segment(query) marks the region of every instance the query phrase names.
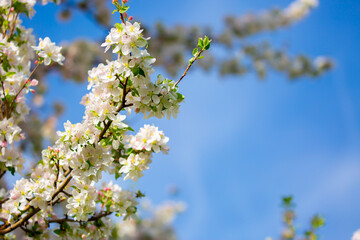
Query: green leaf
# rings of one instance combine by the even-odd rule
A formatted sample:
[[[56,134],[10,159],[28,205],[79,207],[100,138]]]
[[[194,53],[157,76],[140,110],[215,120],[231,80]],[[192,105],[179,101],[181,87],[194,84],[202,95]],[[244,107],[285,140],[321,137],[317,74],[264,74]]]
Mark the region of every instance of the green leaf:
[[[145,73],[142,68],[139,68],[139,74],[143,76],[143,77],[147,77],[145,75]]]
[[[197,56],[195,55],[198,54],[199,50],[198,48],[194,48],[193,51],[193,56]]]
[[[134,132],[134,129],[128,126],[128,127],[124,129],[126,129],[130,131]]]
[[[139,189],[136,193],[136,198],[141,198],[145,197],[145,196]]]
[[[291,196],[286,196],[288,197],[283,197],[282,201],[283,199],[283,205],[287,207],[291,206],[292,204],[293,197]]]
[[[140,72],[140,68],[137,66],[136,66],[131,69],[133,74],[135,75],[133,76],[137,76]]]
[[[7,168],[14,177],[15,169],[14,167],[13,167],[7,167]]]
[[[2,66],[5,71],[8,71],[11,67],[11,66],[6,56],[5,57],[4,55],[3,60]]]
[[[54,233],[58,235],[60,235],[64,232],[60,229],[56,229],[55,231],[54,229]]]
[[[113,11],[112,14],[113,14],[118,11],[117,9]]]
[[[208,50],[210,48],[210,44],[212,40],[211,40],[206,36],[205,35],[203,50]]]
[[[118,11],[121,7],[121,6],[118,1],[114,1],[114,4]]]
[[[177,99],[183,101],[181,100],[185,99],[185,96],[179,93],[177,93]]]
[[[202,38],[199,38],[198,43],[198,48],[199,46],[202,50],[204,43]]]
[[[204,50],[208,50],[210,47],[210,43],[204,47]]]
[[[15,72],[8,72],[5,76],[5,77],[9,77],[15,74]]]
[[[121,24],[120,23],[116,23],[115,26],[117,29],[122,30],[123,28]]]
[[[321,227],[324,226],[325,222],[325,219],[318,215],[315,215],[312,220],[311,223],[313,228],[316,229]]]
[[[130,7],[125,5],[124,5],[120,7],[119,11],[121,14],[126,12]]]

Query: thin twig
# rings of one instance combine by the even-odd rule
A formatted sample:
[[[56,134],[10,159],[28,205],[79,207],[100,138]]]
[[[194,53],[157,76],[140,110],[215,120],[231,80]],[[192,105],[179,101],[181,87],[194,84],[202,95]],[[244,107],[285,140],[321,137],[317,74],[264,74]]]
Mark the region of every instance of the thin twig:
[[[9,112],[5,115],[9,117],[8,114],[10,114],[15,103],[16,99],[24,88],[25,88],[27,83],[31,78],[32,76],[35,72],[39,66],[40,64],[40,62],[39,62],[30,74],[28,80],[26,81],[25,82],[22,87],[19,91],[15,96],[15,97],[12,102],[10,106]]]
[[[205,50],[200,50],[195,57],[193,61],[190,62],[185,71],[178,81],[175,83],[174,87],[176,87],[180,82],[187,74],[187,73],[196,60],[199,58],[204,51]]]
[[[121,20],[125,25],[125,20],[123,15],[124,14],[120,13]]]
[[[13,35],[15,30],[16,24],[17,19],[19,15],[19,12],[17,12],[15,18],[12,29],[11,30],[9,36],[9,38]]]

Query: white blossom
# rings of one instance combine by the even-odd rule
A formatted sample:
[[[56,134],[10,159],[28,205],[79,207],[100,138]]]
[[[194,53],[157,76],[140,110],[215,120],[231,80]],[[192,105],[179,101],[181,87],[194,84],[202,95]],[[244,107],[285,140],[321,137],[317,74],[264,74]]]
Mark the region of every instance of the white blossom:
[[[61,65],[63,64],[64,59],[65,59],[61,53],[61,51],[62,47],[59,47],[54,44],[56,43],[51,42],[50,38],[48,37],[47,37],[44,39],[40,38],[39,41],[39,45],[35,47],[33,47],[38,53],[39,57],[43,58],[44,60],[44,64],[46,65],[50,65],[52,61],[56,62]]]

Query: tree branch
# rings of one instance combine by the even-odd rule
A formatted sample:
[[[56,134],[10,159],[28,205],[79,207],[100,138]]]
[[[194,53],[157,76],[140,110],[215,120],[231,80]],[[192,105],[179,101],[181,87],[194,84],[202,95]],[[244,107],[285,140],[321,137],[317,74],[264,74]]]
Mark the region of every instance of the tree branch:
[[[205,50],[200,50],[195,57],[193,61],[190,62],[185,71],[178,81],[175,83],[174,87],[176,87],[180,82],[187,74],[187,73],[196,60],[199,58],[204,51]]]
[[[33,211],[27,214],[25,217],[21,219],[17,222],[7,227],[7,223],[2,226],[0,226],[4,229],[0,229],[0,235],[2,235],[10,232],[19,227],[32,217],[37,213],[41,211],[41,209],[39,208],[35,208],[35,210],[32,206],[28,205],[24,210],[24,212],[26,212],[33,208]],[[53,200],[54,200],[59,193],[63,192],[64,189],[71,180],[72,178],[71,173],[72,169],[69,169],[68,171],[63,174],[66,178],[59,187],[52,195],[52,199],[49,204],[51,205]],[[130,91],[131,90],[127,89],[128,78],[126,78],[124,84],[122,100],[121,104],[117,110],[117,114],[118,113],[126,107],[132,106],[132,104],[126,104],[126,96]],[[109,128],[111,126],[112,120],[109,120],[105,125],[99,136],[99,143],[104,137],[106,132]],[[105,214],[100,214],[105,216],[110,214],[112,213],[103,213]]]
[[[84,223],[92,221],[95,221],[101,218],[109,215],[113,213],[114,212],[107,212],[103,213],[99,213],[99,214],[94,216],[90,218],[86,221],[77,221],[73,219],[66,218],[60,219],[54,219],[48,220],[48,223],[56,223],[61,224],[65,222],[73,222]]]

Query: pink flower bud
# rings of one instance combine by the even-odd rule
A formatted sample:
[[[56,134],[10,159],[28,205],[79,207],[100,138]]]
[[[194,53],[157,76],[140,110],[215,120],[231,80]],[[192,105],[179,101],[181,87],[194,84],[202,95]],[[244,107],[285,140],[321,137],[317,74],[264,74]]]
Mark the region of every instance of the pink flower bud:
[[[37,86],[38,84],[38,80],[34,79],[32,80],[31,81],[31,85],[33,86]]]
[[[3,147],[3,148],[7,146],[9,144],[5,141],[2,141],[1,143],[1,147]]]
[[[118,0],[112,0],[112,3],[115,4],[119,2]]]
[[[14,7],[11,7],[10,10],[12,13],[14,11]]]
[[[127,0],[122,0],[122,3],[125,4],[129,1]]]
[[[26,134],[22,133],[21,132],[20,137],[23,141],[25,139],[25,135]]]
[[[35,62],[36,66],[39,62],[37,59]]]
[[[12,195],[11,198],[12,200],[16,200],[17,199],[21,196],[20,192],[16,191],[18,192],[14,192],[16,193]]]
[[[130,16],[128,20],[130,21],[133,20],[133,16]]]
[[[30,88],[30,92],[34,94],[35,94],[35,90],[31,89]]]

